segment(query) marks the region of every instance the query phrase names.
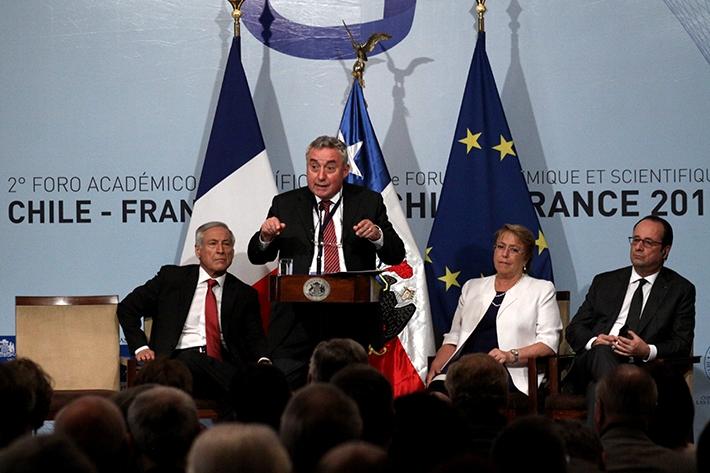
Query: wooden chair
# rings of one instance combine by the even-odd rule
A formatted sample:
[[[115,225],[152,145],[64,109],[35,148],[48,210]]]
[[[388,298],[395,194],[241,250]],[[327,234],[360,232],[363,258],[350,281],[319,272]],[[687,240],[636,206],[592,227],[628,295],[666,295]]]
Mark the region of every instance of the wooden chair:
[[[539,372],[545,373],[546,383],[550,382],[547,368],[548,364],[548,357],[528,359],[527,370],[528,368],[528,396],[513,394],[508,398],[508,409],[507,414],[510,419],[520,415],[541,413],[543,409],[543,397],[537,382]],[[569,322],[570,312],[570,291],[557,291],[556,297],[563,325],[563,329]],[[558,354],[566,354],[572,352],[564,336],[564,329]]]
[[[16,356],[31,359],[42,367],[53,379],[54,393],[49,415],[50,419],[66,404],[77,397],[88,394],[110,396],[119,389],[120,360],[119,355],[119,329],[116,314],[118,295],[103,296],[72,296],[68,297],[24,296],[16,297]]]

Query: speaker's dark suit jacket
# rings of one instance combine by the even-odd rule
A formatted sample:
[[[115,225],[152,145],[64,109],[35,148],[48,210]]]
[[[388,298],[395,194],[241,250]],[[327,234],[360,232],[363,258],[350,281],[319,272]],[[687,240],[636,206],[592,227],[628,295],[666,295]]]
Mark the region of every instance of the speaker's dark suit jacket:
[[[176,347],[184,326],[192,301],[198,280],[199,265],[177,266],[168,265],[161,268],[156,276],[134,290],[119,303],[117,310],[118,317],[132,354],[140,346],[148,345],[158,355],[169,356]],[[222,293],[220,317],[221,328],[225,344],[231,358],[236,363],[256,362],[258,358],[266,355],[266,343],[261,323],[257,291],[227,272]],[[141,327],[141,317],[151,317],[153,321],[149,343]]]
[[[271,310],[271,319],[268,334],[268,345],[274,364],[285,372],[292,387],[296,388],[304,383],[308,361],[315,344],[322,339],[333,337],[347,337],[355,339],[366,346],[373,338],[378,329],[377,312],[364,311],[358,306],[342,304],[309,305],[273,304]],[[375,269],[377,255],[386,264],[394,265],[401,263],[405,256],[404,244],[388,220],[385,206],[381,195],[364,187],[344,183],[342,193],[342,241],[344,258],[347,270],[354,271]],[[313,215],[316,199],[308,188],[304,187],[275,196],[267,217],[277,216],[286,226],[279,236],[272,241],[266,249],[262,249],[259,240],[259,232],[255,233],[249,242],[248,257],[253,264],[262,264],[279,258],[293,258],[293,274],[308,274],[314,254],[314,241],[318,240]],[[356,236],[352,226],[367,218],[380,227],[383,234],[383,246],[377,251],[372,242]]]
[[[350,271],[375,269],[376,253],[385,264],[398,264],[404,259],[405,251],[403,243],[388,220],[384,203],[381,195],[364,187],[344,183],[342,195],[342,245],[346,267]],[[314,256],[314,242],[318,236],[314,225],[313,210],[317,200],[306,186],[274,197],[268,217],[276,216],[286,226],[282,233],[270,243],[266,249],[262,250],[259,241],[259,231],[251,238],[248,248],[248,258],[254,264],[263,264],[273,260],[277,257],[294,259],[294,274],[307,274]],[[375,247],[370,241],[356,236],[352,226],[367,218],[380,227],[384,237],[382,249],[376,251]]]
[[[637,333],[646,343],[656,345],[658,352],[657,357],[688,356],[692,350],[695,320],[695,289],[694,285],[674,271],[663,267],[652,287],[641,317]],[[566,335],[569,344],[577,354],[582,353],[588,341],[601,333],[608,334],[619,315],[631,275],[631,266],[597,275],[594,279],[583,303],[567,328]]]

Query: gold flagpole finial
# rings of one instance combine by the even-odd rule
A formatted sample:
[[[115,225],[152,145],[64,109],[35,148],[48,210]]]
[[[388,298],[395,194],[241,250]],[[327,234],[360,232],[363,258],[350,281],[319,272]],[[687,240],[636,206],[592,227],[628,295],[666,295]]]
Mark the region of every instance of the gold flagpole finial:
[[[484,15],[487,10],[486,5],[485,7],[486,0],[476,0],[477,5],[476,6],[476,10],[478,18],[478,32],[485,32],[484,21]]]
[[[232,6],[233,10],[231,15],[234,21],[234,37],[240,37],[240,19],[242,15],[241,7],[245,0],[228,0]]]
[[[351,41],[353,49],[356,54],[356,61],[353,67],[352,76],[359,81],[361,87],[365,87],[363,76],[365,67],[365,63],[367,60],[367,53],[372,52],[379,41],[391,39],[391,35],[384,33],[375,33],[370,36],[365,43],[358,43],[353,36],[344,20],[343,24]]]

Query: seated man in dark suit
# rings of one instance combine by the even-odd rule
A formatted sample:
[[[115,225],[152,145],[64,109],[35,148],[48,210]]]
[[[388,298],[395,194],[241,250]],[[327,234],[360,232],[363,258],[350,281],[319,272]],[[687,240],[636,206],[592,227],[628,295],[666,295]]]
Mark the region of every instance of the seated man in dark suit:
[[[153,360],[157,356],[169,356],[185,363],[192,373],[195,396],[224,399],[232,377],[243,368],[246,363],[256,362],[266,354],[266,341],[263,333],[256,290],[227,272],[234,255],[234,235],[223,222],[208,222],[197,229],[195,239],[195,252],[200,264],[183,266],[163,266],[155,277],[133,291],[118,305],[117,313],[130,349],[139,361]],[[153,321],[150,342],[141,327],[142,317],[151,317]]]
[[[596,382],[610,372],[620,363],[630,362],[641,363],[660,358],[691,355],[695,321],[695,289],[694,285],[674,271],[663,266],[668,257],[673,240],[672,226],[665,220],[656,216],[646,216],[634,226],[633,236],[629,237],[631,266],[598,275],[594,279],[583,303],[566,330],[567,340],[577,355],[571,376],[577,387],[584,387],[589,381]],[[593,399],[593,393],[591,385],[588,389],[588,396]]]
[[[278,258],[293,258],[293,274],[319,274],[376,269],[376,256],[384,263],[390,265],[399,264],[405,257],[404,245],[389,221],[384,203],[381,195],[364,187],[343,183],[350,170],[345,143],[335,138],[321,135],[309,145],[306,153],[307,187],[290,191],[275,197],[266,219],[249,242],[248,257],[253,264],[263,264]],[[314,308],[305,309],[281,305],[273,308],[268,337],[270,346],[278,350],[273,352],[275,364],[291,359],[296,362],[301,384],[305,383],[305,371],[311,351],[319,339],[333,337],[354,338],[367,348],[369,332],[376,323],[376,318],[359,314],[343,314],[349,310],[343,307],[333,308],[342,324],[327,327],[329,314],[313,314]],[[290,375],[291,369],[285,367],[285,372]]]

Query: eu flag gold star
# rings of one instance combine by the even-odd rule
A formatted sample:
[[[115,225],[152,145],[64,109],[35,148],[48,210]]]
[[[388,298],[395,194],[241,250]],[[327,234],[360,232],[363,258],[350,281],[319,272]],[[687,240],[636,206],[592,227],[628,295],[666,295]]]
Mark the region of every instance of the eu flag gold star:
[[[500,153],[500,162],[508,155],[517,156],[513,148],[513,140],[506,141],[502,134],[500,137],[500,144],[492,148]]]
[[[461,271],[453,272],[452,273],[447,265],[445,268],[445,275],[438,278],[438,279],[446,284],[445,290],[448,291],[451,286],[455,286],[460,287],[459,281],[458,283],[457,278],[460,275]]]
[[[433,247],[427,247],[425,251],[425,257],[424,259],[425,263],[432,263],[432,261],[429,255],[432,250]]]
[[[548,245],[542,231],[539,231],[538,237],[535,243],[538,249],[538,254],[541,254],[544,249],[548,248]]]
[[[472,148],[482,149],[478,141],[478,140],[482,133],[478,133],[474,134],[467,128],[467,136],[464,138],[459,140],[458,142],[466,145],[467,148],[466,153],[468,154]]]

